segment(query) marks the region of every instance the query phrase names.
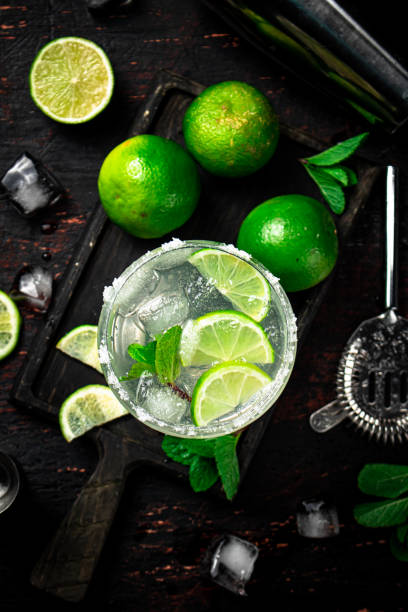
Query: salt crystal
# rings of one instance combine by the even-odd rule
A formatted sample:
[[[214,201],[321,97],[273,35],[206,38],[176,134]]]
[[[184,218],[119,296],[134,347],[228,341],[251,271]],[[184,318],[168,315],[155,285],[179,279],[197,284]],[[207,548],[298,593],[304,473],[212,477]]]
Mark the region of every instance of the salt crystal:
[[[221,245],[222,251],[223,250],[237,256],[247,260],[251,260],[251,255],[245,251],[238,249],[235,245],[231,244],[223,244],[225,245]]]
[[[184,242],[181,240],[177,238],[173,237],[171,241],[168,242],[161,245],[161,249],[163,252],[175,249],[181,247],[179,246],[183,246]]]

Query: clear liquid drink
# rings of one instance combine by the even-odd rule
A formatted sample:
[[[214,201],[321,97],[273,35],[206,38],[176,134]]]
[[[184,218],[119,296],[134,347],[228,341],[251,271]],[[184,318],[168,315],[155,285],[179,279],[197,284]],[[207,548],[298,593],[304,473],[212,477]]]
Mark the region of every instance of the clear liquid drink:
[[[104,302],[98,328],[98,340],[100,361],[107,382],[117,397],[133,416],[154,429],[174,436],[207,438],[223,435],[241,429],[260,416],[273,405],[288,381],[294,362],[296,350],[296,323],[288,298],[275,277],[247,254],[232,246],[205,241],[182,241],[175,239],[155,250],[147,253],[128,267],[104,292]],[[191,417],[191,399],[196,383],[212,364],[182,365],[179,375],[172,385],[161,384],[154,374],[147,372],[132,380],[123,380],[134,362],[129,355],[128,346],[133,343],[145,345],[169,328],[178,325],[185,331],[192,322],[210,313],[240,311],[239,307],[214,283],[214,279],[206,277],[189,260],[193,254],[203,249],[213,249],[217,252],[225,253],[252,267],[262,276],[268,288],[268,302],[260,323],[274,351],[273,362],[255,364],[270,376],[271,382],[233,410],[203,426],[195,425]]]

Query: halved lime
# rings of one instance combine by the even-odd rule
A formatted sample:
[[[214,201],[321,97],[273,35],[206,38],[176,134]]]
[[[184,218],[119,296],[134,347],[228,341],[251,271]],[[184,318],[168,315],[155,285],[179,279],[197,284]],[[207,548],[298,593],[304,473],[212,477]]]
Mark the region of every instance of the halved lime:
[[[200,249],[189,258],[189,262],[224,295],[228,298],[235,307],[257,321],[261,321],[268,312],[270,300],[270,287],[263,275],[249,263],[232,254],[214,249]]]
[[[7,294],[0,290],[0,360],[4,359],[7,356],[13,351],[18,341],[21,325],[21,316],[15,303]]]
[[[67,397],[61,406],[59,414],[59,421],[61,430],[64,437],[68,442],[82,435],[94,427],[102,425],[112,420],[129,413],[116,398],[113,393],[107,386],[101,385],[87,385],[77,390]]]
[[[180,355],[183,366],[196,366],[212,364],[218,362],[235,360],[239,359],[254,363],[271,363],[274,359],[274,352],[265,332],[261,326],[246,315],[240,312],[227,310],[209,313],[187,323],[183,330],[180,342]]]
[[[73,329],[61,338],[56,345],[56,348],[73,358],[77,359],[83,363],[92,367],[102,373],[102,371],[99,360],[97,345],[97,325],[81,325]]]
[[[230,412],[246,401],[254,394],[272,381],[269,375],[253,364],[241,362],[225,362],[212,367],[199,378],[194,389],[191,404],[191,416],[195,426],[202,426]]]
[[[31,67],[29,78],[31,96],[36,105],[47,115],[53,119],[63,123],[76,124],[86,122],[100,113],[108,104],[112,95],[114,84],[114,77],[111,64],[106,54],[98,45],[91,41],[83,38],[70,36],[54,39],[43,47],[36,56]]]

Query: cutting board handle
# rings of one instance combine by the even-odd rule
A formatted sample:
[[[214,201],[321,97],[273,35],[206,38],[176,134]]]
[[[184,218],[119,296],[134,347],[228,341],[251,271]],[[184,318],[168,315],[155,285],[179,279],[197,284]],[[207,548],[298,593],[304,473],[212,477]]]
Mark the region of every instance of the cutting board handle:
[[[115,437],[105,436],[97,438],[100,457],[94,472],[77,497],[70,511],[61,524],[54,537],[33,569],[30,582],[36,587],[47,591],[67,601],[79,602],[84,596],[99,558],[118,506],[124,486],[128,470],[119,443]]]

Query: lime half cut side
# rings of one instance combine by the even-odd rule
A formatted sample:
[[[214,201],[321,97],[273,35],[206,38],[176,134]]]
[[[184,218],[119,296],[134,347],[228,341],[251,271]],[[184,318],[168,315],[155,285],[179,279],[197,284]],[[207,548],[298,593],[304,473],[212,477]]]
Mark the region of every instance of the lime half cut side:
[[[17,344],[21,327],[21,316],[15,303],[7,294],[0,290],[0,361],[6,357],[13,351]]]
[[[68,442],[82,435],[94,427],[99,426],[129,413],[116,398],[111,390],[106,385],[87,385],[77,390],[69,396],[66,399],[61,406],[59,414],[59,422],[62,433],[64,437]]]
[[[29,78],[31,96],[36,105],[47,115],[57,121],[70,124],[84,123],[99,114],[108,104],[112,96],[114,84],[114,78],[112,66],[105,52],[92,41],[78,37],[63,37],[52,40],[41,49],[32,63]]]
[[[240,312],[232,310],[211,312],[187,323],[183,330],[180,342],[180,355],[183,366],[198,366],[212,364],[223,361],[242,360],[254,363],[272,363],[274,359],[274,351],[263,328],[248,316]]]
[[[85,364],[91,366],[102,374],[102,371],[99,360],[97,345],[97,326],[93,325],[82,325],[77,327],[76,327],[66,334],[58,341],[56,348],[73,358],[78,360]]]
[[[269,375],[253,364],[241,362],[225,362],[212,367],[200,377],[194,389],[191,404],[191,416],[195,426],[202,426],[232,411],[238,406],[246,402],[252,396],[273,381]]]
[[[198,269],[202,276],[206,278],[210,283],[214,284],[220,293],[227,297],[236,308],[257,321],[261,321],[267,314],[269,307],[271,293],[269,284],[260,272],[249,263],[232,254],[210,248],[199,250],[189,258],[189,262]]]

